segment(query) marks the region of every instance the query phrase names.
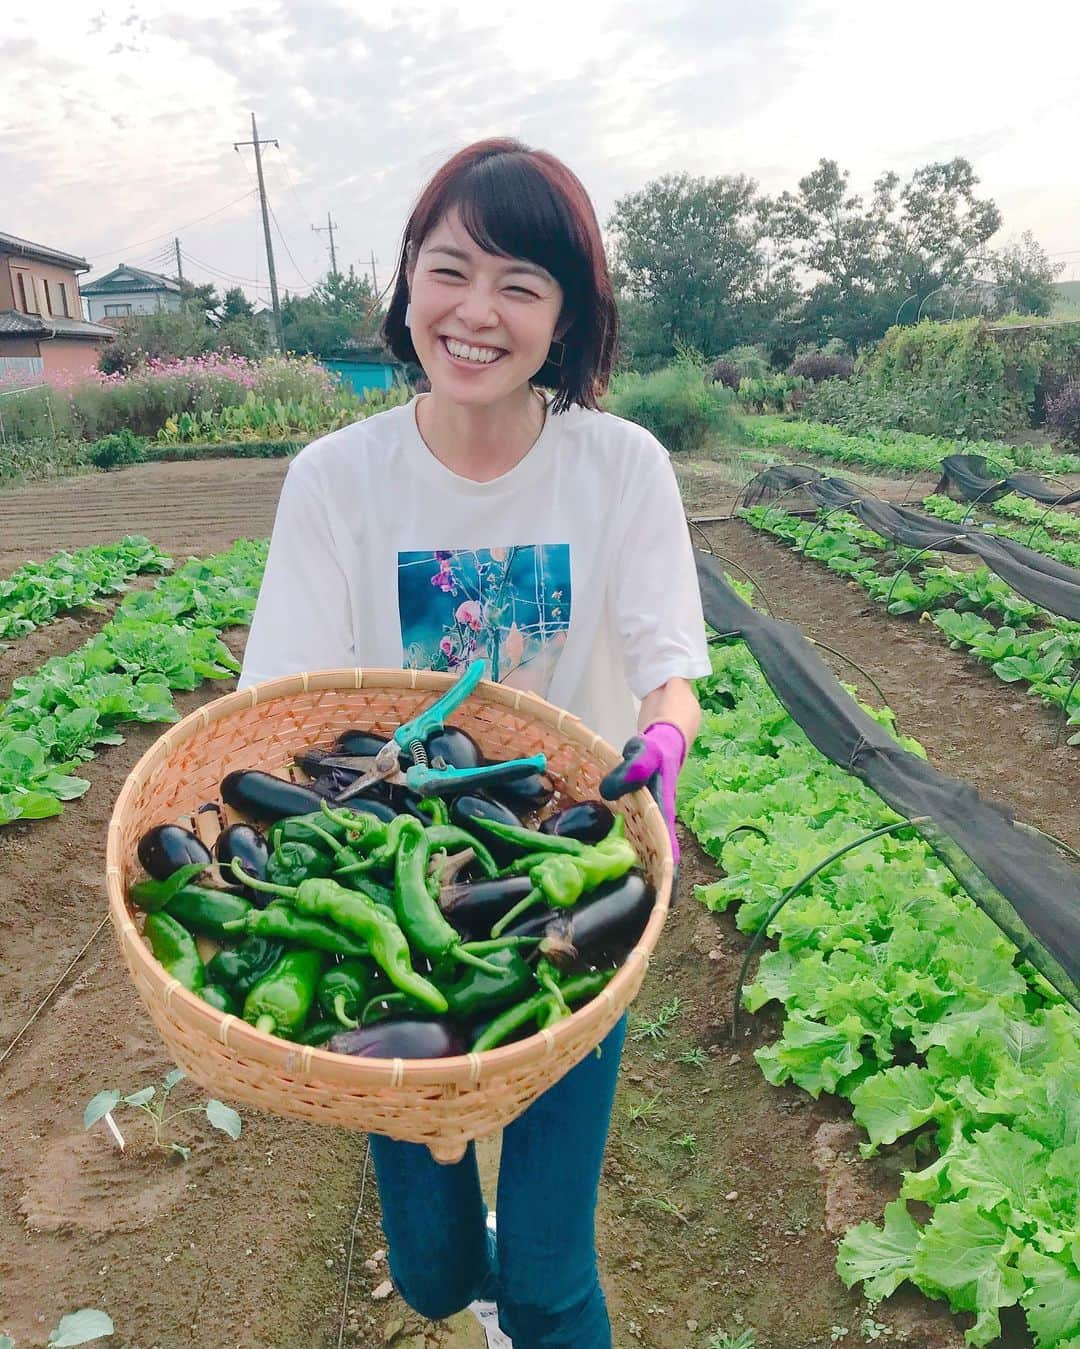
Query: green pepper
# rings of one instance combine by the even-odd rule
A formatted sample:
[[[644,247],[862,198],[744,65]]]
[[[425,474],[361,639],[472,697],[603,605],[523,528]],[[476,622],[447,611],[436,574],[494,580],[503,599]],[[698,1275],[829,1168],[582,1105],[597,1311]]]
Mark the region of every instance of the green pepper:
[[[143,934],[160,964],[188,990],[197,992],[205,985],[205,969],[194,938],[188,930],[173,917],[165,913],[150,913],[145,920]]]
[[[397,988],[417,998],[429,1010],[443,1013],[446,1009],[446,1000],[436,987],[413,969],[408,940],[389,912],[360,893],[346,889],[333,880],[310,880],[293,889],[275,885],[249,877],[247,882],[255,889],[275,894],[294,903],[300,914],[327,919],[364,940],[371,956]],[[279,906],[271,905],[263,914],[271,912]]]
[[[370,814],[342,809],[333,812],[328,806],[326,810],[279,820],[268,830],[267,841],[272,850],[286,843],[299,842],[314,846],[334,856],[335,847],[352,841],[361,840],[373,831],[380,833],[386,828],[380,820]]]
[[[163,909],[169,900],[199,875],[207,869],[206,864],[192,863],[179,868],[164,880],[146,880],[138,882],[131,886],[129,892],[132,902],[141,909],[147,912],[155,912]]]
[[[249,900],[230,891],[187,885],[180,889],[167,903],[164,910],[191,931],[220,940],[227,940],[230,934],[226,925],[244,919],[253,907]]]
[[[335,924],[306,916],[283,904],[271,904],[265,910],[252,909],[238,922],[227,925],[227,937],[242,933],[294,944],[348,957],[362,957],[368,954],[368,946]]]
[[[269,856],[266,869],[266,879],[276,884],[295,886],[305,879],[329,876],[335,865],[335,859],[307,842],[292,841],[279,844]]]
[[[295,1036],[295,1042],[302,1045],[319,1046],[324,1044],[335,1034],[341,1030],[341,1025],[336,1021],[323,1020],[317,1021]]]
[[[496,938],[526,910],[542,900],[557,908],[572,907],[584,893],[608,881],[619,879],[639,862],[632,844],[624,836],[625,825],[622,815],[617,815],[610,834],[598,844],[588,845],[577,840],[556,838],[564,847],[560,850],[539,851],[515,861],[508,870],[528,873],[533,889],[492,927],[491,935]],[[532,833],[491,821],[477,820],[480,824],[510,841],[520,841],[520,835]]]
[[[327,1018],[336,1018],[341,1025],[354,1030],[359,1024],[359,1014],[371,992],[371,975],[369,967],[358,960],[347,960],[326,970],[320,979],[316,995],[319,1007]]]
[[[395,870],[394,906],[398,921],[413,947],[433,961],[452,959],[498,974],[498,969],[473,952],[442,914],[437,899],[432,896],[427,884],[427,864],[430,856],[431,836],[440,830],[436,825],[426,831],[414,818],[406,817],[406,825],[400,833]]]
[[[251,986],[271,968],[284,953],[285,947],[283,942],[258,935],[248,936],[238,947],[223,949],[216,953],[206,967],[207,978],[214,984],[220,984],[242,996],[248,992]]]
[[[356,851],[367,853],[361,859],[344,864],[337,869],[337,875],[346,876],[378,869],[388,868],[393,865],[401,837],[412,828],[424,828],[414,816],[399,815],[382,828],[381,838],[377,830],[371,830],[356,846]],[[337,816],[330,814],[329,818],[336,820]]]
[[[567,1005],[586,1001],[598,995],[614,975],[614,970],[589,972],[570,980],[560,986],[561,999],[557,999],[551,992],[545,989],[523,1002],[509,1008],[487,1025],[472,1045],[473,1052],[479,1053],[496,1047],[523,1026],[532,1021],[542,1028],[552,1025],[567,1014],[560,1005],[560,1000]]]
[[[238,1009],[236,1000],[231,991],[219,984],[205,984],[199,991],[199,996],[210,1005],[223,1012],[235,1015]]]
[[[418,802],[416,808],[428,816],[435,825],[446,825],[450,822],[449,812],[446,802],[439,797],[429,797]]]
[[[465,970],[455,983],[441,986],[451,1016],[463,1019],[469,1019],[507,1004],[526,992],[534,983],[533,971],[515,948],[503,948],[491,954],[490,963],[498,967],[499,974],[491,974],[484,970],[472,968]],[[402,994],[374,995],[363,1010],[362,1022],[367,1025],[369,1010],[382,1007],[415,1010],[415,1005]]]
[[[245,999],[243,1010],[243,1018],[262,1032],[288,1038],[301,1031],[313,1003],[324,958],[319,952],[308,950],[288,951],[262,979],[250,989]]]
[[[484,873],[488,877],[498,876],[499,868],[487,847],[465,829],[447,824],[434,824],[425,831],[424,837],[428,847],[428,856],[439,850],[451,851],[471,848]]]

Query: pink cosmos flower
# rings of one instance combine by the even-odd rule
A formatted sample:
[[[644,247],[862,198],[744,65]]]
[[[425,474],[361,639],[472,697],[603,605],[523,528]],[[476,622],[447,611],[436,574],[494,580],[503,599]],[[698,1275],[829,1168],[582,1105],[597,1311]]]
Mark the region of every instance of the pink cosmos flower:
[[[478,601],[468,600],[459,605],[455,613],[455,618],[460,622],[467,625],[475,631],[479,631],[482,625],[481,605]]]

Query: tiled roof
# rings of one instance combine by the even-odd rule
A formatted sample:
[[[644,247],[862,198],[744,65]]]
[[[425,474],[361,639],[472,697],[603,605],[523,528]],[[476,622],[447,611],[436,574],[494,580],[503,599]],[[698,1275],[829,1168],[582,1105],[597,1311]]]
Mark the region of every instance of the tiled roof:
[[[111,328],[81,320],[57,317],[30,315],[13,310],[0,311],[0,338],[29,336],[47,339],[54,337],[87,338],[114,337],[115,333]]]
[[[9,253],[32,259],[60,264],[78,271],[86,271],[90,269],[88,261],[84,258],[62,252],[4,232],[0,232],[0,253]]]
[[[153,273],[127,264],[121,264],[103,277],[80,287],[81,295],[95,295],[147,291],[166,291],[180,293],[180,287],[178,282],[162,274]]]

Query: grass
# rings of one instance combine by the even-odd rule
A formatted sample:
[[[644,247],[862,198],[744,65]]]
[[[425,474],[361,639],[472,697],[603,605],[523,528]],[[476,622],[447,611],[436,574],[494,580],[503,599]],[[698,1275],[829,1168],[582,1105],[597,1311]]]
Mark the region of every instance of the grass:
[[[78,460],[83,447],[74,442],[58,440],[36,440],[20,443],[0,440],[0,487],[14,487],[26,482],[60,478],[87,471]]]
[[[640,1042],[647,1039],[655,1042],[666,1038],[670,1027],[681,1011],[682,1004],[677,995],[661,1006],[654,1019],[634,1018],[629,1033],[630,1041]]]

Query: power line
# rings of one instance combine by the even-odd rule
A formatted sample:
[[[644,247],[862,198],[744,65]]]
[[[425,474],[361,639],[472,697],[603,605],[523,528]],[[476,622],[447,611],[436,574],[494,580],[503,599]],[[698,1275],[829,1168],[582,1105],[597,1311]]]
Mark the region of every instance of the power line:
[[[218,209],[196,219],[177,226],[172,227],[162,233],[134,243],[107,249],[95,254],[86,254],[87,259],[125,252],[170,236],[220,214],[253,194],[253,188]]]
[[[272,208],[268,207],[273,223],[289,257],[292,262],[296,272],[304,283],[310,288],[314,288],[313,284],[304,274],[298,266],[275,214]]]

